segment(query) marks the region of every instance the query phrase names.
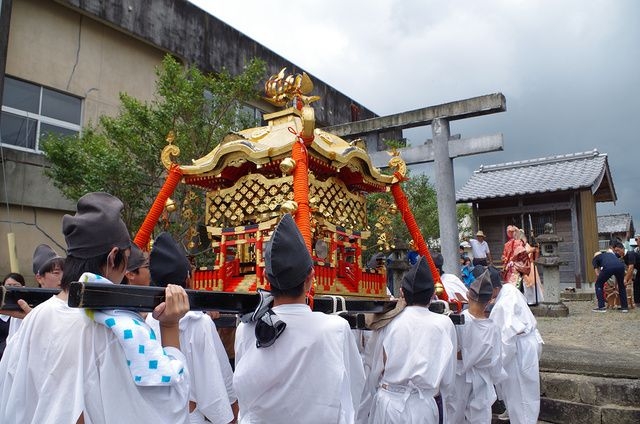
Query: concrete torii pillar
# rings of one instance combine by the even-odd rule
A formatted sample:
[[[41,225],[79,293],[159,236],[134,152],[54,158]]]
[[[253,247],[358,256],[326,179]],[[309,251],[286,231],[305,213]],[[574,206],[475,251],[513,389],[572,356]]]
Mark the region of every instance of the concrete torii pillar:
[[[502,134],[465,139],[460,139],[460,135],[450,136],[449,121],[502,112],[506,110],[506,101],[504,95],[500,93],[486,95],[424,108],[392,115],[328,127],[323,129],[338,136],[354,139],[361,135],[386,133],[396,130],[431,125],[433,139],[428,141],[423,145],[400,149],[401,155],[408,165],[430,162],[435,162],[435,178],[441,246],[445,267],[445,272],[460,275],[458,257],[459,237],[457,223],[454,173],[452,160],[456,157],[472,155],[487,152],[503,150],[503,138]],[[370,152],[374,166],[386,168],[389,157],[386,152]]]

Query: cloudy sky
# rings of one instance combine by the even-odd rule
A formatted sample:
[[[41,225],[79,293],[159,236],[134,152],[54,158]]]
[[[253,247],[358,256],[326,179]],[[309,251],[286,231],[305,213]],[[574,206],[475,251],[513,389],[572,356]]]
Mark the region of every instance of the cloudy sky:
[[[191,0],[215,16],[381,115],[385,115],[496,92],[504,93],[507,101],[507,112],[451,123],[451,132],[467,137],[504,133],[504,150],[455,160],[456,189],[460,188],[478,166],[594,150],[607,154],[618,199],[617,203],[599,203],[598,214],[631,213],[640,232],[640,76],[640,2],[633,0],[468,0],[446,1],[418,0],[339,0],[305,1]],[[420,144],[431,135],[430,127],[405,133],[412,144]],[[428,163],[417,170],[432,175],[433,165]]]

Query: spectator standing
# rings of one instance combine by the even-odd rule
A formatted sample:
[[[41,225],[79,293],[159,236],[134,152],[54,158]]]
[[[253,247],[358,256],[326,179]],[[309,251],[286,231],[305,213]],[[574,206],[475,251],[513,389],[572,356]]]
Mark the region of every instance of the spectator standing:
[[[471,263],[471,259],[465,255],[461,255],[460,259],[461,269],[461,274],[462,280],[466,287],[468,287],[472,284],[475,279],[473,272],[474,267]]]
[[[627,268],[627,272],[625,275],[625,285],[632,283],[633,298],[633,302],[636,307],[640,307],[640,252],[638,249],[638,244],[640,241],[640,234],[636,234],[634,239],[630,240],[630,250],[625,255],[623,259]]]
[[[471,246],[473,258],[473,266],[480,265],[487,266],[493,263],[489,247],[485,239],[485,235],[482,231],[478,231],[475,238],[470,239],[469,242]]]
[[[18,329],[22,320],[18,318],[7,316],[9,315],[0,314],[0,359],[6,346],[6,342]],[[9,273],[3,280],[1,285],[8,287],[20,287],[25,286],[25,281],[23,276],[18,273]]]

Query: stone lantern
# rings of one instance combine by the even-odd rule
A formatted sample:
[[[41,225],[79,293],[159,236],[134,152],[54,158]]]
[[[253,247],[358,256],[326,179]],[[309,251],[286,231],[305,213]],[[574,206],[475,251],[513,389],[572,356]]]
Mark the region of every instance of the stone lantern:
[[[554,234],[552,225],[548,222],[545,226],[545,233],[538,236],[535,239],[539,246],[541,255],[534,263],[543,268],[544,284],[544,300],[534,309],[534,313],[539,316],[564,317],[568,316],[568,308],[561,302],[560,295],[560,278],[559,267],[564,263],[560,261],[559,254],[559,242],[563,241],[562,237]]]
[[[409,245],[405,242],[396,240],[393,247],[390,252],[390,260],[387,267],[388,286],[395,298],[400,297],[400,289],[403,276],[410,268],[408,257]]]

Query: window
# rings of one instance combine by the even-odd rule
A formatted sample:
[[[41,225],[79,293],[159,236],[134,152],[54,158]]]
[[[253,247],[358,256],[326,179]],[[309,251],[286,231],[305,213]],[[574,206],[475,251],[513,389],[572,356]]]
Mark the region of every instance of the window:
[[[0,124],[0,137],[4,145],[11,145],[23,150],[39,151],[39,139],[45,134],[51,133],[65,136],[77,134],[80,130],[82,99],[31,83],[6,76],[4,82],[4,88]]]
[[[251,127],[255,126],[264,125],[263,118],[263,112],[259,109],[250,105],[245,104],[241,104],[237,109],[236,114],[236,123],[235,121],[236,130],[240,130]]]

